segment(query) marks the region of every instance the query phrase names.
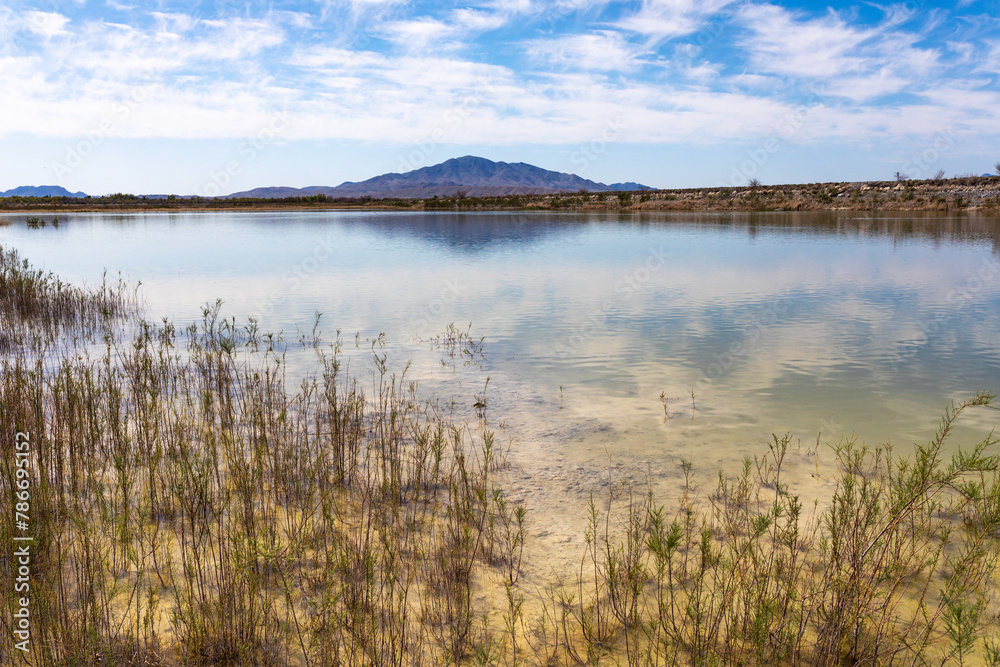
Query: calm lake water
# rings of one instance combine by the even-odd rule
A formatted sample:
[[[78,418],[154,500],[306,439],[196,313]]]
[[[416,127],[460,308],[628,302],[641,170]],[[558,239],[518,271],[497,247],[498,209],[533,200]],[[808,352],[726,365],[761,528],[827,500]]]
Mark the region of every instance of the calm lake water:
[[[684,456],[709,469],[764,450],[771,434],[790,432],[804,443],[835,442],[844,435],[905,445],[930,438],[947,403],[1000,385],[1000,219],[968,216],[870,216],[854,213],[792,214],[433,214],[345,212],[227,213],[61,215],[58,228],[28,229],[24,216],[5,215],[12,224],[0,227],[0,245],[16,248],[36,265],[76,282],[99,283],[104,270],[141,282],[149,320],[169,317],[181,325],[199,317],[202,304],[224,299],[224,314],[242,320],[253,314],[264,331],[282,331],[290,341],[310,332],[317,311],[327,340],[339,328],[347,345],[385,332],[397,368],[414,359],[410,376],[429,392],[467,404],[489,376],[490,411],[519,449],[566,466],[618,459],[668,465]],[[453,322],[486,339],[483,367],[442,366],[442,353],[425,342]],[[960,437],[982,436],[999,421],[994,411],[971,414]],[[308,370],[313,351],[298,351],[292,365]]]

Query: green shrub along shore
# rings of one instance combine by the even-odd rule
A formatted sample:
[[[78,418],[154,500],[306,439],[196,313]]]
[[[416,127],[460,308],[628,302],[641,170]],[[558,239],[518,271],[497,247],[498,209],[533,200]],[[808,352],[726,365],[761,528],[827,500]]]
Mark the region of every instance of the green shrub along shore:
[[[678,503],[668,508],[639,488],[592,500],[579,570],[570,581],[530,587],[521,575],[533,551],[525,528],[533,519],[504,493],[505,463],[480,400],[476,417],[463,420],[419,395],[404,371],[393,372],[379,338],[371,342],[371,377],[350,374],[337,343],[303,342],[317,348],[316,373],[292,387],[284,374],[283,341],[204,307],[201,320],[183,329],[141,321],[136,290],[121,282],[86,291],[37,271],[12,251],[0,251],[0,504],[7,515],[0,523],[0,589],[3,631],[0,663],[34,665],[480,665],[1000,664],[996,570],[1000,544],[1000,465],[992,433],[973,449],[945,458],[945,443],[962,412],[994,406],[994,396],[985,392],[947,410],[936,438],[901,456],[887,447],[844,442],[835,448],[840,472],[835,494],[824,507],[805,508],[781,476],[789,438],[777,438],[735,478],[721,475],[712,493],[699,493],[689,474]],[[23,609],[29,612],[29,643],[19,641]],[[31,550],[27,576],[15,551]],[[15,592],[25,576],[28,592]]]

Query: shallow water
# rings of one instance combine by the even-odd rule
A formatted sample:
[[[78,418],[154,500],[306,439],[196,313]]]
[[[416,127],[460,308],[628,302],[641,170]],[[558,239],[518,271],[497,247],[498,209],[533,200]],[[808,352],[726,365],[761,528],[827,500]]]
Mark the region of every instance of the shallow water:
[[[1000,390],[1000,219],[968,216],[866,216],[855,213],[596,215],[581,214],[301,212],[263,213],[211,212],[174,214],[61,214],[59,227],[27,228],[25,216],[5,215],[13,224],[0,227],[0,244],[16,248],[36,265],[78,282],[99,283],[104,270],[141,282],[149,320],[169,317],[181,325],[199,317],[201,305],[222,298],[225,316],[256,317],[263,331],[282,331],[288,340],[310,335],[317,311],[327,341],[339,327],[347,349],[364,358],[368,339],[385,332],[396,368],[414,359],[409,375],[428,391],[467,405],[489,376],[490,413],[524,465],[542,473],[565,470],[563,489],[581,492],[620,462],[649,476],[674,478],[681,457],[706,470],[735,467],[743,457],[763,451],[772,433],[791,432],[804,449],[852,434],[870,442],[892,441],[902,447],[931,438],[946,404],[983,389]],[[486,339],[483,367],[462,367],[425,341],[453,322]],[[995,413],[980,411],[967,419],[958,439],[980,438],[998,421]],[[289,351],[292,366],[306,372],[314,361],[312,350]],[[805,469],[816,463],[804,454]]]

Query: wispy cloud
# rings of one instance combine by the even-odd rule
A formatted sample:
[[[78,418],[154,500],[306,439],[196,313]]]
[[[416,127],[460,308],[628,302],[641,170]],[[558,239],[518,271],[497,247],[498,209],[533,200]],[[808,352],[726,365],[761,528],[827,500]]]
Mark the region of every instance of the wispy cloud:
[[[431,46],[441,46],[443,42],[455,34],[458,26],[430,17],[421,17],[414,19],[389,22],[380,27],[380,31],[386,38],[397,46],[409,51],[424,50]]]
[[[288,139],[361,139],[391,143],[416,141],[437,127],[448,126],[447,141],[457,144],[571,144],[589,140],[611,118],[622,118],[626,128],[619,141],[703,146],[767,135],[784,118],[805,107],[810,111],[795,141],[917,136],[947,125],[957,132],[999,134],[997,75],[1000,70],[1000,27],[975,36],[962,34],[963,21],[946,12],[918,15],[898,5],[885,8],[876,20],[861,21],[855,13],[797,11],[776,3],[735,4],[732,0],[650,0],[629,4],[580,0],[521,0],[517,2],[440,3],[388,0],[347,0],[317,4],[311,14],[300,4],[229,16],[200,14],[193,9],[131,13],[126,23],[118,13],[89,6],[62,13],[0,8],[0,79],[8,109],[2,132],[70,137],[140,87],[147,93],[141,111],[115,127],[121,137],[234,137],[250,131],[278,106],[289,113]],[[450,127],[447,118],[456,108],[464,111],[459,127]]]
[[[495,11],[487,11],[480,9],[462,8],[456,10],[452,16],[452,20],[456,25],[469,30],[478,31],[494,30],[506,25],[514,13],[510,13]]]
[[[527,52],[536,64],[557,69],[571,69],[591,71],[612,71],[627,72],[635,69],[640,64],[637,51],[620,33],[607,31],[581,35],[568,35],[552,39],[531,40],[525,46]]]
[[[740,20],[749,30],[742,42],[759,71],[802,77],[825,78],[861,72],[865,65],[865,60],[860,54],[861,46],[878,35],[874,29],[855,29],[833,12],[819,19],[798,20],[793,13],[778,5],[746,5],[739,13]]]
[[[688,35],[700,29],[706,20],[732,4],[735,0],[705,0],[700,2],[696,0],[643,0],[640,9],[621,18],[617,24],[619,28],[658,39],[669,39]]]
[[[60,14],[53,12],[30,11],[24,14],[24,23],[26,28],[34,34],[46,38],[51,38],[57,35],[65,33],[65,27],[69,20],[68,18]]]
[[[738,20],[747,30],[740,44],[750,55],[750,62],[757,73],[810,83],[814,91],[821,90],[823,95],[844,98],[862,104],[903,92],[918,94],[939,84],[938,77],[947,77],[941,49],[922,46],[928,35],[906,29],[905,25],[916,15],[908,8],[892,6],[886,9],[883,20],[876,24],[863,26],[852,25],[846,17],[831,10],[819,17],[806,17],[774,4],[746,5],[738,13]],[[923,30],[928,33],[934,26],[924,26]]]

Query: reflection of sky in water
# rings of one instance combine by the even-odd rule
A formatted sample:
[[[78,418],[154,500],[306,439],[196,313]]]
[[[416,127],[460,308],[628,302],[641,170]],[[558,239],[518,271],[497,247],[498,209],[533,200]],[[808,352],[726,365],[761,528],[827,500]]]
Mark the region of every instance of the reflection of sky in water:
[[[323,330],[343,329],[346,339],[386,332],[404,356],[426,357],[413,338],[440,333],[449,322],[473,323],[473,332],[488,337],[488,369],[500,393],[499,404],[571,432],[581,422],[610,435],[593,441],[595,446],[753,448],[772,432],[791,431],[805,440],[853,431],[866,438],[907,442],[930,436],[945,404],[981,389],[1000,390],[1000,267],[996,258],[998,220],[969,218],[863,218],[856,214],[768,215],[577,216],[572,214],[305,213],[62,216],[60,228],[28,229],[21,221],[0,230],[0,244],[16,247],[32,262],[74,281],[98,282],[103,269],[142,281],[151,319],[169,316],[183,323],[197,315],[201,304],[223,298],[227,315],[256,315],[264,330],[283,330],[290,339],[311,328],[314,313],[323,312]],[[668,399],[669,420],[664,424],[660,392]],[[563,387],[565,410],[559,410],[559,387]],[[993,419],[981,416],[974,423],[983,427]]]

